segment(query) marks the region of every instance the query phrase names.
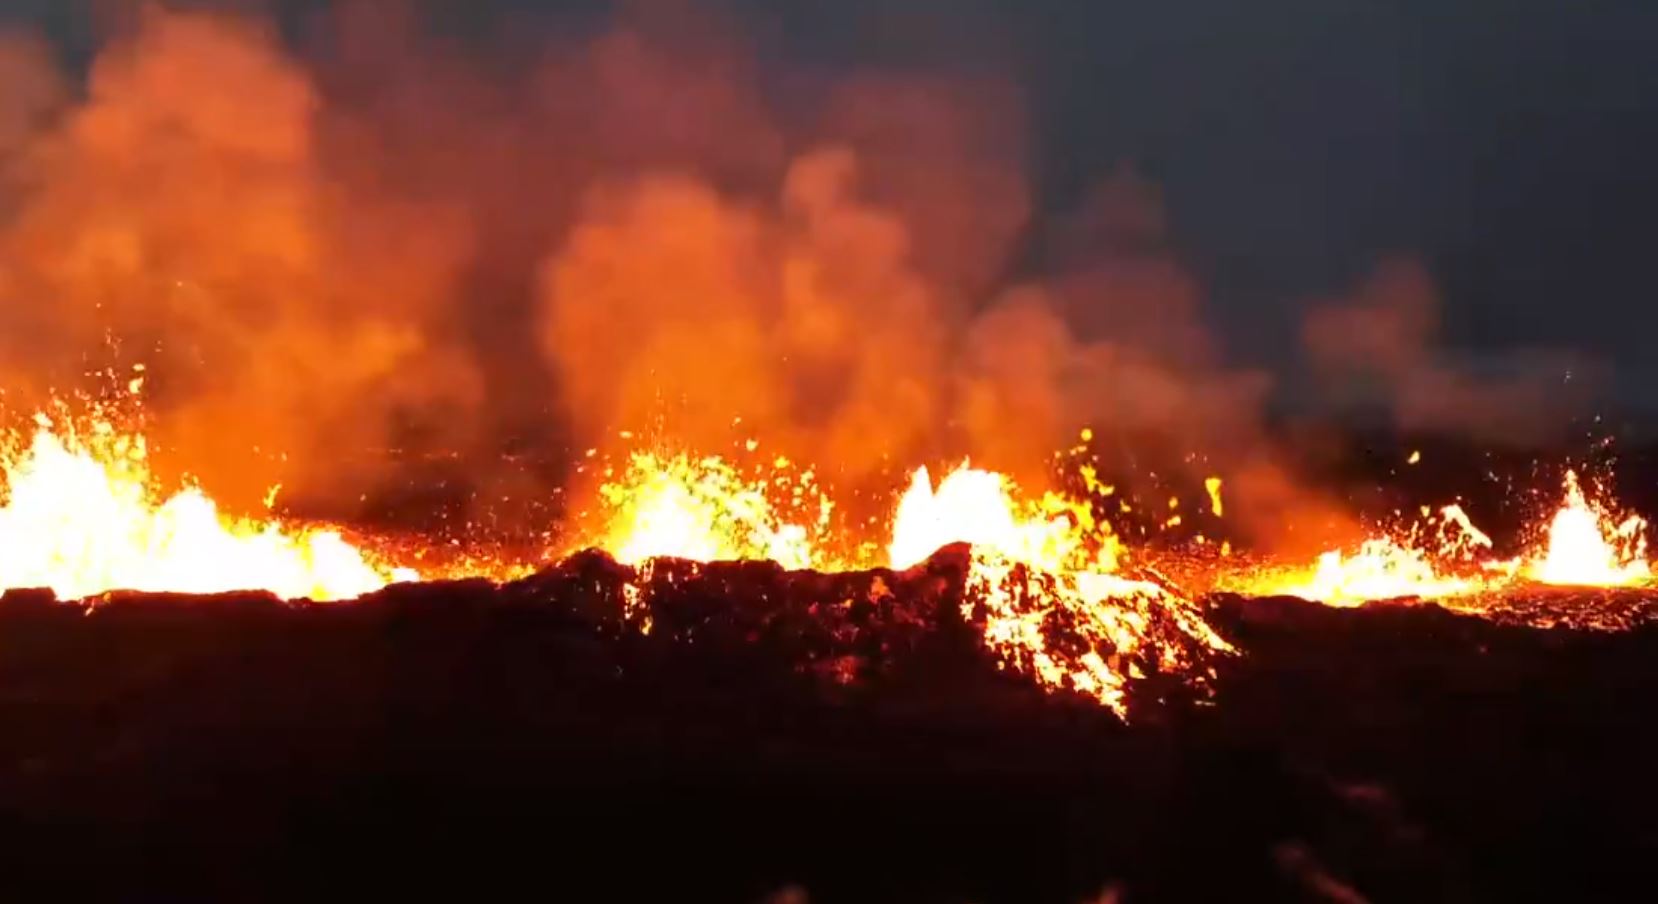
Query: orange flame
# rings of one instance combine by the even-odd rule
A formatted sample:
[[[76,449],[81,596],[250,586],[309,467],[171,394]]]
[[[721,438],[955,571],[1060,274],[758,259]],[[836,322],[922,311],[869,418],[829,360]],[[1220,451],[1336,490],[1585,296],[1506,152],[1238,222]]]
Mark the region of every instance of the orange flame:
[[[1334,605],[1352,605],[1371,600],[1413,597],[1436,598],[1464,594],[1479,589],[1481,585],[1476,579],[1454,577],[1441,574],[1427,552],[1406,546],[1388,538],[1375,538],[1364,542],[1355,552],[1329,551],[1321,554],[1310,575],[1280,579],[1249,586],[1249,592],[1293,596]]]
[[[43,415],[28,447],[3,462],[5,496],[0,519],[0,588],[48,587],[63,599],[84,598],[117,589],[201,593],[265,589],[281,597],[332,600],[358,596],[399,580],[418,579],[412,571],[384,567],[372,562],[334,530],[286,527],[276,522],[226,517],[198,487],[187,487],[163,500],[153,484],[143,436],[119,433],[107,422],[95,423],[88,441],[57,433]]]
[[[1565,500],[1548,525],[1546,549],[1525,568],[1525,576],[1545,584],[1613,587],[1634,585],[1650,580],[1652,573],[1646,557],[1645,520],[1633,515],[1618,521],[1602,509],[1591,506],[1585,498],[1575,472],[1568,471],[1565,481]]]
[[[1200,685],[1208,654],[1232,651],[1189,598],[1137,561],[1135,575],[1122,572],[1128,556],[1115,530],[1095,513],[1112,493],[1087,465],[1077,468],[1088,490],[1082,499],[1054,492],[1027,497],[1004,475],[963,465],[935,484],[927,468],[917,468],[894,511],[886,557],[893,568],[911,568],[952,543],[972,546],[962,609],[1000,663],[1051,688],[1079,691],[1125,714],[1128,684],[1152,671],[1179,672]],[[202,593],[261,588],[286,598],[340,599],[362,595],[394,581],[420,578],[350,544],[336,530],[226,516],[198,485],[164,496],[150,472],[145,437],[98,418],[78,433],[39,415],[36,430],[0,459],[0,588],[48,586],[62,598],[83,598],[118,589]],[[1323,554],[1311,567],[1246,572],[1234,560],[1208,586],[1251,593],[1291,594],[1335,605],[1402,597],[1442,599],[1460,608],[1478,608],[1477,595],[1523,582],[1626,587],[1651,580],[1642,519],[1616,517],[1586,497],[1575,473],[1567,474],[1564,497],[1535,553],[1506,561],[1490,558],[1492,542],[1457,505],[1423,513],[1407,531]],[[864,551],[843,560],[829,527],[835,507],[811,471],[779,457],[762,467],[740,467],[723,458],[637,452],[621,468],[605,470],[600,546],[624,563],[650,567],[651,560],[667,556],[701,561],[765,559],[791,569],[848,567],[869,558]],[[467,561],[458,568],[496,579],[513,572],[500,563]],[[1222,516],[1221,478],[1204,480],[1211,515]]]
[[[1336,605],[1349,605],[1371,600],[1410,597],[1441,599],[1499,590],[1521,581],[1555,585],[1606,587],[1638,586],[1652,580],[1652,571],[1646,556],[1645,521],[1634,514],[1617,520],[1606,508],[1588,502],[1575,472],[1566,473],[1563,502],[1550,519],[1540,550],[1510,561],[1478,557],[1492,544],[1457,505],[1442,509],[1438,521],[1430,521],[1428,531],[1418,524],[1403,541],[1383,536],[1369,540],[1353,553],[1326,551],[1310,571],[1273,570],[1222,580],[1224,588],[1246,593],[1291,595]]]
[[[948,474],[934,489],[927,467],[918,468],[896,510],[889,556],[893,568],[905,568],[920,562],[945,545],[964,542],[1046,571],[1089,569],[1108,572],[1115,570],[1120,544],[1107,526],[1099,525],[1086,505],[1050,492],[1038,503],[1023,505],[1014,503],[1011,483],[1001,474],[963,466]]]
[[[607,507],[607,526],[599,545],[620,562],[636,565],[652,558],[671,557],[697,561],[770,559],[792,569],[812,568],[819,563],[811,538],[830,518],[833,506],[817,486],[810,470],[794,473],[785,459],[775,460],[771,479],[753,479],[743,476],[735,466],[716,456],[695,459],[683,454],[668,457],[648,452],[632,454],[624,473],[600,486],[600,494]],[[798,512],[811,508],[816,519],[806,523],[786,519],[782,511]],[[774,505],[773,496],[781,496],[785,501]]]
[[[1088,503],[1051,493],[1034,503],[1016,503],[1013,486],[1003,475],[962,466],[933,486],[927,468],[918,468],[896,511],[890,555],[893,567],[908,567],[952,543],[970,543],[974,548],[962,609],[968,620],[982,614],[985,645],[1009,667],[1032,676],[1045,686],[1079,691],[1126,715],[1125,689],[1128,679],[1143,677],[1131,663],[1135,657],[1148,657],[1164,670],[1187,670],[1193,666],[1191,646],[1224,653],[1232,648],[1208,627],[1191,603],[1150,581],[1133,580],[1116,574],[1120,544],[1108,526],[1095,521]],[[1056,644],[1049,626],[1062,621],[1080,643]]]
[[[1460,506],[1443,507],[1436,515],[1430,511],[1400,540],[1385,536],[1371,538],[1352,551],[1331,550],[1322,554],[1311,569],[1275,569],[1223,579],[1222,588],[1259,595],[1289,595],[1333,605],[1354,605],[1371,600],[1410,598],[1445,598],[1477,592],[1491,587],[1491,578],[1476,557],[1492,545],[1490,538],[1475,527]]]

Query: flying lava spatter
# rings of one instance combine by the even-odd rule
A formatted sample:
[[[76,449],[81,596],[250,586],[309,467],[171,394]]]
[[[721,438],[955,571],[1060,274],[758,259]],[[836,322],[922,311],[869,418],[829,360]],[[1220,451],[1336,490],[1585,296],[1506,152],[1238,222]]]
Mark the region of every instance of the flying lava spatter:
[[[1526,565],[1525,576],[1542,583],[1561,585],[1604,586],[1628,586],[1648,581],[1652,575],[1646,556],[1645,521],[1634,514],[1618,520],[1585,500],[1576,472],[1568,471],[1565,480],[1565,499],[1548,524],[1545,548]]]
[[[1232,649],[1205,621],[1193,595],[1170,584],[1099,515],[1111,490],[1085,471],[1089,493],[1025,495],[1003,474],[962,464],[935,483],[928,468],[917,468],[895,503],[884,542],[852,544],[834,535],[834,505],[812,471],[779,457],[760,470],[743,469],[718,456],[635,452],[622,466],[607,468],[598,490],[600,525],[576,546],[598,546],[623,564],[646,568],[663,556],[699,561],[763,559],[790,569],[858,570],[876,566],[911,569],[953,543],[971,547],[961,616],[981,629],[985,645],[1003,665],[1052,688],[1075,690],[1124,713],[1126,685],[1150,670],[1189,673],[1201,684],[1202,660]],[[0,588],[48,587],[61,599],[83,599],[118,590],[202,593],[260,589],[285,598],[345,600],[424,575],[384,551],[398,544],[349,541],[337,527],[223,513],[201,487],[187,484],[164,493],[151,471],[145,438],[103,416],[79,422],[39,415],[30,432],[13,435],[0,465]],[[1625,587],[1650,581],[1642,518],[1614,516],[1586,496],[1575,473],[1566,474],[1562,504],[1551,515],[1535,549],[1509,560],[1492,557],[1493,544],[1458,505],[1427,511],[1407,532],[1373,537],[1355,549],[1326,551],[1309,567],[1258,567],[1227,559],[1209,587],[1243,593],[1293,595],[1340,606],[1387,598],[1464,599],[1526,583]],[[1209,513],[1222,518],[1221,478],[1204,480]],[[828,551],[882,547],[886,561],[835,556]],[[521,572],[498,563],[471,571],[495,580]],[[425,578],[461,576],[453,569],[427,570]]]
[[[87,436],[66,431],[42,415],[27,442],[4,461],[4,496],[0,511],[0,588],[49,588],[61,598],[78,599],[117,590],[211,593],[238,590],[265,590],[282,597],[333,600],[357,597],[395,581],[418,579],[418,573],[378,563],[332,528],[286,525],[275,519],[234,518],[223,513],[201,488],[189,485],[167,495],[159,492],[149,467],[144,437],[120,432],[107,420],[94,421]]]
[[[1291,595],[1331,604],[1350,605],[1372,600],[1410,597],[1437,599],[1468,596],[1524,584],[1612,588],[1641,586],[1653,578],[1646,554],[1645,521],[1635,514],[1618,518],[1586,499],[1575,470],[1566,472],[1562,501],[1549,518],[1537,546],[1519,557],[1507,560],[1490,557],[1492,541],[1474,526],[1459,506],[1449,506],[1406,531],[1403,538],[1376,536],[1352,551],[1332,550],[1321,555],[1313,569],[1270,567],[1224,578],[1221,585],[1239,592],[1258,595]]]

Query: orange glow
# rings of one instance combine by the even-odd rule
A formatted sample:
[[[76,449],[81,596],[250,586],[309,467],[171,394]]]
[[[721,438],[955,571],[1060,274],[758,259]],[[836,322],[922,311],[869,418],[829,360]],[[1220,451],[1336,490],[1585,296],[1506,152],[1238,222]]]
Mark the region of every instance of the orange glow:
[[[1125,716],[1127,680],[1145,676],[1132,659],[1143,656],[1165,672],[1195,674],[1194,649],[1227,654],[1234,649],[1207,625],[1193,604],[1156,584],[1099,572],[1047,573],[987,550],[975,551],[962,604],[964,617],[972,621],[976,610],[982,610],[984,643],[1006,667],[1030,676],[1047,688],[1073,690],[1093,698]],[[1057,621],[1074,633],[1075,640],[1056,643],[1050,628]]]
[[[1006,475],[962,464],[935,483],[927,468],[917,468],[894,507],[886,551],[891,568],[912,568],[952,543],[970,546],[960,611],[1000,665],[1051,689],[1081,693],[1127,716],[1129,685],[1155,672],[1178,674],[1191,686],[1203,688],[1213,656],[1233,652],[1190,596],[1145,564],[1150,551],[1129,550],[1099,512],[1133,509],[1086,464],[1075,467],[1086,492],[1026,494]],[[336,529],[226,516],[198,485],[163,494],[151,473],[145,437],[95,417],[81,430],[39,415],[33,433],[13,438],[10,455],[0,456],[0,588],[49,587],[62,598],[80,599],[115,590],[203,593],[263,589],[286,598],[345,599],[421,576],[351,544]],[[868,554],[841,558],[841,551],[879,547],[831,531],[835,507],[812,471],[780,456],[763,460],[753,439],[740,444],[741,466],[721,457],[636,451],[621,466],[605,469],[598,490],[600,529],[587,537],[622,563],[639,566],[640,579],[623,590],[632,617],[649,630],[643,590],[657,558],[773,561],[790,570],[863,567]],[[1223,553],[1213,575],[1192,581],[1197,588],[1298,596],[1336,606],[1390,598],[1438,599],[1462,610],[1481,611],[1481,596],[1526,582],[1625,587],[1650,580],[1642,519],[1616,516],[1585,494],[1575,474],[1567,474],[1564,497],[1535,552],[1505,561],[1492,557],[1492,542],[1458,505],[1423,510],[1410,526],[1345,549],[1328,551],[1306,568],[1260,568]],[[428,562],[427,575],[519,577],[528,567],[412,547],[399,560]],[[1221,479],[1204,480],[1211,515],[1222,515]],[[1183,507],[1176,495],[1150,511],[1176,519]],[[383,553],[400,545],[385,539],[370,548]],[[276,485],[264,498],[268,509],[282,488]]]
[[[1206,625],[1193,604],[1155,583],[1116,575],[1120,544],[1107,525],[1095,521],[1088,503],[1049,493],[1039,502],[1018,503],[1013,485],[1003,475],[962,466],[933,486],[927,468],[918,468],[896,511],[890,555],[893,567],[912,566],[947,544],[970,543],[974,548],[962,609],[969,621],[981,614],[985,644],[1005,666],[1031,676],[1046,687],[1079,691],[1126,715],[1125,687],[1128,679],[1144,677],[1132,661],[1145,656],[1166,671],[1194,669],[1193,648],[1226,653],[1232,648]],[[1082,643],[1054,644],[1050,626],[1061,621]]]
[[[1442,575],[1428,553],[1385,538],[1376,538],[1364,542],[1357,550],[1347,553],[1335,549],[1321,554],[1310,573],[1279,575],[1257,582],[1245,582],[1239,589],[1261,595],[1289,595],[1333,605],[1353,605],[1371,600],[1413,597],[1435,598],[1466,594],[1483,586],[1475,579]]]
[[[1209,496],[1211,513],[1217,517],[1222,517],[1225,513],[1221,495],[1222,481],[1219,477],[1212,476],[1205,479],[1205,489]]]
[[[664,456],[648,452],[633,453],[624,471],[599,487],[608,518],[602,539],[596,544],[622,563],[638,564],[652,558],[671,557],[698,561],[770,559],[794,570],[817,566],[812,537],[827,521],[834,507],[818,489],[811,471],[794,472],[785,459],[775,461],[771,478],[750,479],[717,455],[694,460],[686,455]],[[782,512],[809,512],[813,521],[788,521]]]
[[[1474,593],[1491,587],[1492,578],[1476,557],[1492,546],[1490,538],[1476,528],[1459,506],[1452,505],[1435,514],[1429,511],[1401,540],[1383,536],[1366,540],[1356,550],[1323,552],[1311,569],[1271,569],[1222,578],[1222,588],[1255,595],[1289,595],[1333,605],[1354,605],[1370,600],[1406,598],[1442,598]]]
[[[0,513],[0,588],[50,587],[63,600],[83,598],[118,589],[163,592],[210,593],[237,590],[267,590],[283,598],[344,599],[376,590],[395,580],[419,579],[413,571],[387,568],[373,562],[335,531],[228,517],[199,487],[187,487],[163,499],[150,474],[144,437],[116,431],[108,422],[96,422],[85,439],[55,429],[43,416],[29,443],[3,461],[4,503]]]
[[[1633,515],[1619,520],[1585,500],[1576,472],[1568,472],[1565,481],[1565,500],[1549,523],[1545,548],[1525,569],[1525,576],[1545,584],[1592,586],[1628,586],[1648,581],[1652,575],[1646,556],[1645,520]]]
[[[1120,544],[1107,526],[1097,522],[1086,504],[1050,493],[1037,503],[1017,504],[1012,495],[1014,489],[1004,475],[963,466],[948,474],[935,489],[925,466],[915,471],[909,488],[901,498],[895,514],[889,556],[893,568],[905,568],[920,562],[945,545],[962,542],[1047,571],[1090,569],[1109,572],[1115,569]]]
[[[1222,577],[1221,588],[1245,593],[1291,595],[1338,605],[1350,605],[1370,600],[1409,597],[1440,599],[1501,590],[1521,582],[1574,586],[1627,587],[1649,583],[1653,575],[1646,554],[1645,521],[1636,515],[1618,517],[1586,499],[1575,471],[1566,473],[1563,502],[1550,519],[1537,551],[1508,561],[1487,557],[1492,541],[1472,524],[1460,507],[1450,506],[1413,528],[1403,540],[1378,536],[1352,552],[1326,551],[1310,570],[1265,569],[1258,573]]]

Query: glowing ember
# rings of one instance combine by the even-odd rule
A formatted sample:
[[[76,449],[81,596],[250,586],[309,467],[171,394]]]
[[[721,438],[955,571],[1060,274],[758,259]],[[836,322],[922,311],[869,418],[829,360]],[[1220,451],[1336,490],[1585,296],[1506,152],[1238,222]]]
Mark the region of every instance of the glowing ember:
[[[1487,536],[1474,527],[1459,506],[1443,508],[1438,519],[1416,527],[1403,542],[1388,538],[1371,539],[1350,555],[1335,550],[1322,555],[1310,573],[1272,572],[1222,580],[1225,588],[1253,594],[1286,594],[1338,605],[1401,597],[1446,598],[1498,590],[1521,580],[1557,585],[1608,587],[1636,586],[1651,580],[1652,572],[1646,556],[1645,521],[1634,515],[1619,520],[1586,499],[1576,474],[1568,471],[1565,482],[1565,500],[1549,521],[1542,547],[1534,554],[1507,561],[1478,557],[1493,545]]]
[[[1563,585],[1602,586],[1629,586],[1649,580],[1652,575],[1645,553],[1645,521],[1634,515],[1617,522],[1604,511],[1590,505],[1585,498],[1575,472],[1567,472],[1565,484],[1565,501],[1549,523],[1546,546],[1542,554],[1526,566],[1525,575],[1538,582]]]
[[[1175,674],[1191,687],[1204,687],[1213,656],[1232,651],[1189,598],[1139,561],[1128,575],[1122,540],[1096,512],[1134,510],[1086,464],[1072,463],[1086,490],[1080,498],[1052,492],[1026,497],[1004,475],[963,465],[935,484],[927,468],[916,469],[896,506],[886,551],[892,568],[910,569],[952,543],[971,546],[962,610],[999,662],[1049,688],[1076,691],[1126,714],[1129,685],[1157,674]],[[64,598],[82,598],[116,590],[204,593],[263,588],[286,598],[349,599],[417,574],[387,567],[331,530],[226,516],[198,486],[163,495],[151,475],[144,438],[96,418],[85,430],[68,430],[41,416],[32,435],[12,438],[10,455],[0,456],[0,588],[48,587]],[[741,467],[723,458],[638,452],[604,475],[595,545],[638,570],[639,580],[622,589],[631,615],[650,629],[643,594],[658,559],[774,561],[789,569],[863,566],[880,544],[831,533],[833,506],[812,472],[780,457],[754,467],[758,442],[744,443]],[[1523,582],[1624,587],[1650,581],[1642,519],[1614,517],[1587,498],[1574,474],[1567,474],[1564,499],[1536,552],[1506,561],[1491,558],[1492,543],[1457,505],[1422,513],[1408,529],[1373,538],[1354,549],[1328,551],[1304,569],[1254,569],[1222,552],[1224,565],[1198,579],[1204,586],[1253,594],[1288,594],[1339,606],[1386,598],[1431,598],[1476,611],[1490,602],[1483,594]],[[446,577],[481,574],[500,581],[526,569],[447,550],[415,548],[407,557]],[[1181,523],[1182,501],[1174,496],[1152,510],[1166,527]],[[1224,515],[1220,477],[1204,480],[1208,515]]]
[[[1280,578],[1248,587],[1249,592],[1293,596],[1334,605],[1354,605],[1370,600],[1412,597],[1435,598],[1471,592],[1480,586],[1476,580],[1441,575],[1426,552],[1401,545],[1391,539],[1379,538],[1366,541],[1353,553],[1330,551],[1322,554],[1310,575]]]
[[[1207,656],[1234,650],[1204,622],[1195,605],[1155,584],[1096,572],[1053,573],[1042,571],[989,551],[975,551],[961,608],[970,622],[982,616],[984,643],[1008,667],[1050,688],[1073,690],[1094,698],[1126,718],[1127,712],[1125,693],[1128,681],[1147,678],[1149,670],[1185,675],[1196,684],[1203,683],[1202,661]]]
[[[49,587],[62,599],[82,598],[117,589],[196,593],[262,589],[286,598],[329,600],[353,597],[381,588],[393,580],[416,579],[414,572],[379,568],[332,530],[290,529],[276,523],[236,519],[223,515],[199,488],[189,487],[163,499],[153,486],[143,437],[117,433],[107,422],[95,424],[87,443],[58,435],[42,417],[29,445],[3,463],[5,497],[0,518],[0,588]]]
[[[897,507],[889,556],[893,568],[905,568],[923,560],[939,549],[953,543],[966,543],[1046,571],[1079,570],[1115,571],[1120,544],[1108,527],[1097,522],[1087,504],[1050,493],[1038,503],[1015,504],[1010,484],[1003,475],[964,466],[947,475],[934,489],[927,468],[918,468]]]
[[[1370,539],[1351,552],[1334,550],[1323,553],[1311,570],[1290,571],[1274,570],[1222,580],[1225,588],[1258,595],[1289,595],[1333,605],[1354,605],[1371,600],[1407,598],[1444,598],[1485,590],[1493,579],[1475,557],[1492,546],[1490,538],[1474,526],[1460,507],[1452,505],[1439,510],[1436,518],[1431,512],[1408,532],[1403,541],[1382,537]]]
[[[1148,671],[1193,672],[1203,655],[1232,649],[1203,620],[1192,603],[1153,583],[1115,575],[1119,545],[1107,526],[1096,522],[1087,503],[1048,493],[1040,503],[1017,504],[1005,476],[963,466],[934,487],[926,468],[918,469],[897,510],[890,553],[893,567],[908,567],[951,543],[970,543],[974,548],[962,605],[964,618],[981,621],[986,646],[1007,666],[1051,688],[1076,690],[1126,715],[1125,690],[1127,681],[1146,677]]]
[[[810,533],[803,524],[785,522],[778,509],[793,511],[815,508],[816,528],[826,523],[833,507],[817,488],[810,470],[793,476],[785,460],[774,462],[775,476],[768,480],[747,479],[733,466],[717,456],[695,459],[682,454],[668,458],[646,452],[632,454],[624,474],[599,488],[607,507],[607,528],[599,545],[622,563],[637,564],[652,558],[670,557],[701,561],[770,559],[793,569],[813,568],[814,552]],[[773,496],[787,500],[774,506]]]

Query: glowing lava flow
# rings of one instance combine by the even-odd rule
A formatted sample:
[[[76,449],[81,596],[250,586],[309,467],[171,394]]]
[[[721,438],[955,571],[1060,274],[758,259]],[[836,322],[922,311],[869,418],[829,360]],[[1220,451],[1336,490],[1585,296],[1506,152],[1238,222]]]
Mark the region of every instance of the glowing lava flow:
[[[607,525],[600,546],[623,564],[640,564],[649,559],[667,557],[699,561],[768,559],[794,570],[817,565],[810,531],[804,524],[786,522],[772,502],[773,492],[787,496],[789,510],[815,509],[814,527],[822,529],[833,507],[817,488],[810,470],[795,474],[783,458],[773,462],[774,475],[769,480],[745,478],[735,467],[718,457],[693,459],[683,454],[669,457],[643,452],[632,455],[623,473],[600,486],[600,495],[607,505]]]
[[[1456,505],[1441,510],[1439,516],[1413,528],[1403,541],[1381,536],[1367,541],[1354,552],[1326,551],[1310,572],[1273,571],[1223,580],[1223,589],[1261,595],[1290,595],[1334,605],[1353,605],[1371,600],[1402,598],[1444,599],[1503,589],[1520,582],[1591,587],[1630,587],[1651,581],[1652,571],[1646,556],[1645,521],[1635,515],[1618,520],[1586,499],[1575,472],[1566,473],[1563,502],[1550,518],[1540,550],[1510,561],[1478,557],[1491,548],[1491,542]]]
[[[891,568],[908,570],[952,543],[971,547],[960,611],[1001,664],[1050,688],[1074,689],[1124,713],[1129,683],[1163,673],[1202,689],[1214,656],[1232,649],[1206,622],[1198,605],[1166,584],[1123,573],[1127,555],[1117,533],[1095,514],[1113,490],[1100,484],[1089,466],[1078,466],[1088,491],[1081,499],[1056,493],[1027,498],[1003,475],[962,465],[935,484],[926,468],[916,470],[895,509],[887,552]],[[41,416],[34,433],[12,439],[0,464],[0,588],[48,587],[61,598],[84,598],[115,590],[200,593],[264,589],[286,598],[344,599],[420,576],[364,553],[333,530],[229,517],[197,486],[164,496],[151,475],[144,439],[100,419],[76,432]],[[639,452],[604,473],[596,545],[644,575],[656,559],[772,561],[788,569],[841,568],[879,556],[878,544],[851,545],[831,534],[832,503],[812,473],[780,457],[754,469],[719,458]],[[1480,595],[1522,582],[1625,587],[1651,581],[1641,518],[1617,519],[1587,499],[1575,475],[1568,473],[1563,500],[1536,552],[1509,560],[1491,559],[1492,543],[1456,505],[1423,513],[1408,531],[1370,540],[1355,549],[1327,552],[1308,568],[1224,573],[1209,586],[1251,594],[1289,594],[1336,605],[1399,597],[1447,599],[1460,608],[1478,608]],[[437,569],[445,576],[509,575],[505,565],[481,561]],[[1218,477],[1204,482],[1212,516],[1224,514]],[[630,586],[628,600],[638,605],[641,586]]]
[[[1004,475],[963,466],[947,475],[934,490],[927,468],[918,468],[897,507],[889,556],[893,568],[908,568],[951,543],[965,543],[1047,571],[1074,570],[1114,571],[1120,546],[1116,537],[1098,525],[1087,506],[1050,493],[1039,503],[1017,507]]]
[[[286,528],[276,523],[234,519],[223,515],[199,488],[188,487],[164,499],[154,490],[143,437],[119,434],[108,423],[95,423],[88,442],[56,433],[43,417],[30,443],[3,462],[4,505],[0,507],[0,588],[48,587],[62,599],[84,598],[117,589],[162,592],[206,593],[264,589],[285,598],[332,600],[358,596],[415,574],[376,566],[333,530]]]
[[[1651,579],[1652,573],[1646,557],[1645,521],[1635,515],[1616,522],[1604,511],[1590,505],[1584,497],[1576,474],[1568,471],[1565,483],[1565,501],[1550,521],[1545,550],[1530,562],[1524,572],[1529,579],[1548,584],[1610,587],[1635,585]]]
[[[934,487],[926,468],[918,469],[897,508],[888,557],[893,568],[915,567],[945,546],[965,542],[973,547],[962,604],[963,617],[981,626],[987,648],[1006,666],[1049,687],[1075,689],[1125,714],[1127,683],[1160,672],[1190,675],[1200,684],[1199,665],[1209,653],[1232,649],[1206,625],[1193,604],[1156,584],[1116,575],[1119,541],[1084,502],[1051,493],[1034,502],[1019,503],[1003,475],[962,466]],[[774,460],[770,478],[748,478],[723,459],[636,453],[620,474],[610,470],[599,492],[607,510],[601,548],[647,575],[654,559],[668,557],[698,561],[768,559],[789,568],[832,567],[812,540],[825,532],[833,507],[808,471],[796,473],[785,459]],[[639,608],[643,592],[634,584],[623,589],[630,608]]]
[[[900,568],[915,564],[946,544],[972,543],[972,561],[961,609],[970,623],[981,618],[986,646],[1009,668],[1036,678],[1044,687],[1075,689],[1126,715],[1125,685],[1151,671],[1186,673],[1196,680],[1204,656],[1233,649],[1208,626],[1192,603],[1151,582],[1131,580],[1115,574],[1119,545],[1109,529],[1095,522],[1087,504],[1050,494],[1037,504],[1016,505],[1008,482],[1002,475],[963,467],[949,474],[935,489],[926,468],[918,469],[897,509],[890,552],[893,567]]]
[[[1352,554],[1332,550],[1322,554],[1310,575],[1274,585],[1255,585],[1253,592],[1295,596],[1332,605],[1353,605],[1371,600],[1413,597],[1438,598],[1468,593],[1481,587],[1477,580],[1447,576],[1440,573],[1427,553],[1384,538],[1367,540]]]
[[[1444,598],[1477,592],[1491,586],[1489,571],[1477,562],[1477,555],[1492,547],[1489,537],[1474,527],[1460,506],[1443,507],[1437,514],[1424,510],[1424,520],[1413,526],[1402,541],[1383,536],[1370,539],[1351,552],[1334,550],[1323,553],[1310,571],[1267,570],[1264,574],[1246,575],[1223,582],[1223,588],[1259,595],[1289,595],[1333,605],[1355,605],[1371,600],[1407,598]]]

